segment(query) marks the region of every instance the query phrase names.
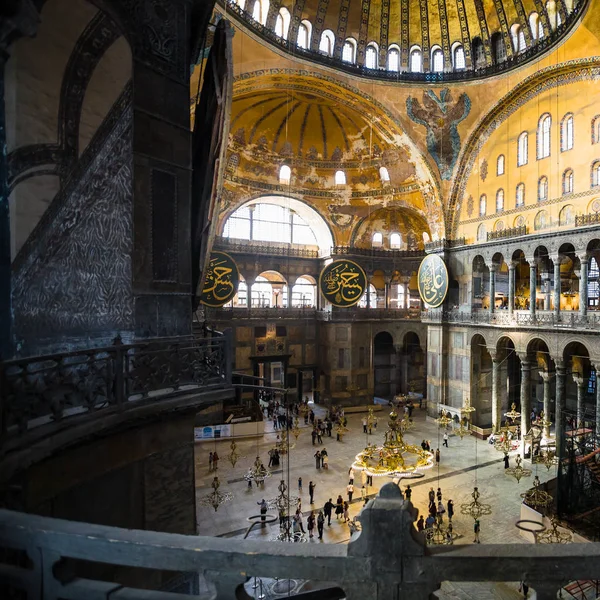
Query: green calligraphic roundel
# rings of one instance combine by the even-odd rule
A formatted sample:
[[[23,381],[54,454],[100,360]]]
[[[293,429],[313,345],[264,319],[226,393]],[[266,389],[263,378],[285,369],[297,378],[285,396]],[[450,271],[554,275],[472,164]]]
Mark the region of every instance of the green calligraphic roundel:
[[[350,260],[337,260],[326,266],[322,271],[319,278],[319,288],[324,297],[334,306],[339,307],[350,307],[357,304],[367,289],[368,285],[366,274],[362,268],[356,263]]]
[[[208,265],[203,289],[199,300],[204,304],[211,307],[221,307],[232,299],[237,291],[239,280],[239,271],[235,262],[228,254],[218,251],[212,251]]]
[[[449,288],[448,272],[445,264],[442,258],[435,254],[430,254],[424,258],[420,265],[418,272],[418,286],[420,297],[429,307],[434,308],[439,307],[445,300]]]

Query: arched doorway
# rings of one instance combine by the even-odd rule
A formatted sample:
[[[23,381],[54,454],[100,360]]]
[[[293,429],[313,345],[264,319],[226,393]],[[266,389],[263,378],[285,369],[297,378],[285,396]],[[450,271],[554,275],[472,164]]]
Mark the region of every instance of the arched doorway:
[[[392,336],[389,332],[383,331],[375,335],[373,344],[374,354],[373,362],[374,376],[374,395],[381,398],[387,399],[391,399],[394,395],[396,391],[396,361],[395,350]]]
[[[409,332],[404,335],[402,346],[402,351],[400,355],[399,379],[399,391],[403,393],[413,392],[422,394],[424,395],[426,387],[425,364],[425,355],[422,349],[419,336],[414,332]]]
[[[487,427],[491,426],[492,420],[492,359],[487,347],[485,339],[480,335],[476,333],[471,340],[471,405],[476,409],[472,416],[472,423],[480,427]]]

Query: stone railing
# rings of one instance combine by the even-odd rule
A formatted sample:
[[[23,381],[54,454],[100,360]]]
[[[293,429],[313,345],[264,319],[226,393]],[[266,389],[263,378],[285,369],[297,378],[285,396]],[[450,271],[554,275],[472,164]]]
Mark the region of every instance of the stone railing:
[[[333,310],[322,310],[317,312],[317,319],[324,321],[336,321],[343,322],[352,321],[389,320],[397,320],[404,319],[419,320],[420,314],[420,309],[415,308],[409,309],[397,309],[391,308],[387,309],[377,308],[358,308],[352,307],[352,308]]]
[[[231,386],[230,342],[227,336],[196,339],[190,337],[181,338],[163,338],[123,345],[118,337],[112,346],[11,360],[0,364],[0,450],[6,450],[21,437],[38,440],[89,415],[119,413],[152,402],[161,402],[179,396]]]
[[[453,248],[462,246],[466,245],[466,240],[465,236],[460,238],[452,239],[449,240],[444,238],[439,240],[432,241],[425,244],[425,249],[427,252],[431,252],[448,248]]]
[[[586,0],[581,0],[574,5],[572,10],[558,27],[537,40],[522,52],[516,53],[502,61],[476,68],[441,72],[421,72],[395,71],[384,68],[370,68],[341,60],[341,55],[334,57],[315,49],[305,49],[298,46],[294,40],[288,40],[278,35],[274,31],[254,19],[251,13],[239,6],[235,0],[219,0],[219,4],[225,9],[227,16],[232,15],[243,22],[258,36],[276,47],[297,57],[308,60],[357,76],[391,82],[426,82],[431,85],[441,84],[451,81],[464,81],[485,78],[501,74],[521,66],[546,52],[568,33],[582,14],[588,3]],[[254,4],[250,3],[245,6],[250,10]]]
[[[250,308],[244,307],[236,307],[232,308],[205,308],[205,313],[207,321],[219,321],[253,319],[269,321],[281,319],[315,319],[317,310],[311,307],[302,308],[260,307],[262,308],[254,307]]]
[[[266,242],[246,241],[231,240],[228,238],[219,237],[215,239],[214,249],[235,253],[258,254],[307,258],[319,258],[320,254],[318,250],[287,244],[284,245]]]
[[[500,230],[487,233],[487,241],[489,241],[509,238],[523,236],[528,234],[528,230],[527,226],[517,226],[519,227],[508,228]]]
[[[579,215],[575,217],[575,227],[600,224],[600,213],[590,213],[583,215]]]
[[[331,250],[331,256],[347,255],[390,258],[412,258],[425,256],[423,250],[399,250],[383,248],[378,248],[374,247],[370,248],[359,248],[351,246],[334,246]]]
[[[574,544],[533,544],[425,546],[425,536],[414,528],[417,511],[410,502],[403,500],[399,487],[388,482],[359,514],[362,531],[353,534],[349,544],[301,544],[218,538],[121,529],[0,510],[0,528],[3,551],[0,555],[0,579],[9,597],[28,597],[45,599],[119,597],[137,600],[156,598],[178,598],[191,600],[194,596],[168,594],[124,586],[108,578],[93,580],[79,571],[81,561],[100,562],[107,572],[126,575],[128,567],[189,573],[215,584],[217,600],[240,597],[237,590],[251,577],[309,580],[341,588],[347,600],[390,600],[396,598],[425,600],[445,581],[491,582],[526,581],[535,591],[537,600],[555,599],[559,589],[569,581],[599,579],[600,543]]]

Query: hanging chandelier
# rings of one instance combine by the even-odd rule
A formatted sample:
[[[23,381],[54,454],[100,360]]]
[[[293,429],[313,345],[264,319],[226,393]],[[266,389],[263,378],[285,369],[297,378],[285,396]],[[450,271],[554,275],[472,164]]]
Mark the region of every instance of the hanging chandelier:
[[[438,424],[440,428],[447,428],[447,426],[453,422],[453,420],[450,413],[446,413],[441,409],[440,408],[438,418],[435,420]]]
[[[415,425],[412,419],[409,418],[406,414],[402,419],[400,425],[400,429],[403,434],[413,429]]]
[[[461,440],[466,436],[473,434],[470,428],[470,421],[465,417],[461,417],[460,424],[458,428],[454,430],[455,434],[460,437]]]
[[[487,516],[492,514],[491,505],[480,502],[480,492],[478,491],[478,487],[474,487],[473,493],[471,494],[473,501],[469,503],[464,503],[460,505],[462,515],[471,516],[475,521],[476,520],[483,516]]]
[[[337,438],[341,441],[343,437],[349,430],[349,429],[340,422],[340,423],[337,424],[335,429]]]
[[[299,426],[299,420],[297,416],[295,419],[294,417],[294,424],[292,430],[291,428],[291,433],[293,434],[296,441],[297,441],[300,434],[301,434],[301,430]]]
[[[292,505],[297,506],[299,500],[298,496],[289,495],[287,492],[287,486],[284,479],[281,479],[278,488],[279,493],[277,497],[266,500],[269,509],[281,511],[282,510],[287,510],[288,507]]]
[[[232,465],[234,468],[238,460],[241,456],[237,450],[237,446],[235,442],[236,441],[232,441],[230,447],[230,453],[227,457],[230,462]]]
[[[513,421],[513,422],[518,419],[521,415],[521,413],[516,410],[516,403],[512,403],[511,406],[511,410],[505,413],[505,417],[511,421]]]
[[[566,544],[573,541],[573,535],[569,532],[562,532],[558,530],[558,520],[556,516],[552,516],[551,521],[551,529],[545,531],[536,535],[536,541],[540,543],[551,544]]]
[[[558,461],[555,451],[548,447],[547,447],[538,454],[539,455],[534,456],[532,462],[536,464],[542,464],[546,467],[548,471],[555,465],[559,462]]]
[[[266,478],[271,477],[271,471],[265,467],[259,456],[257,456],[252,466],[248,471],[244,477],[247,482],[256,484],[256,486],[263,485]]]
[[[234,497],[230,492],[223,493],[219,491],[220,483],[218,476],[215,476],[211,484],[213,491],[209,494],[200,498],[198,503],[203,506],[212,506],[216,512],[221,504],[232,501]]]
[[[541,483],[537,474],[534,478],[533,487],[527,491],[520,494],[526,504],[536,509],[545,509],[553,503],[553,497],[541,488]]]
[[[308,542],[306,536],[301,532],[294,532],[291,520],[291,506],[298,506],[300,499],[296,496],[290,496],[287,492],[287,486],[284,479],[281,479],[278,488],[279,493],[277,497],[267,500],[267,506],[271,509],[277,509],[280,519],[280,532],[271,538],[271,541],[298,542]]]
[[[522,459],[520,455],[517,455],[515,459],[516,461],[516,466],[511,468],[505,469],[505,474],[513,477],[517,480],[518,484],[522,478],[531,476],[532,472],[531,470],[522,467]]]
[[[287,429],[283,429],[281,432],[281,437],[278,436],[275,447],[278,451],[280,455],[285,455],[288,451],[288,436]],[[289,446],[290,449],[294,448],[295,444]]]
[[[401,428],[401,424],[398,420],[398,414],[393,410],[389,416],[388,427],[384,435],[385,442],[380,446],[368,444],[366,448],[356,456],[352,468],[356,470],[365,471],[368,476],[397,476],[431,468],[433,464],[434,455],[417,446],[406,444],[403,439]]]
[[[427,545],[452,545],[458,537],[458,535],[453,532],[452,522],[449,522],[447,527],[444,527],[441,519],[437,518],[433,527],[425,530],[425,536]]]

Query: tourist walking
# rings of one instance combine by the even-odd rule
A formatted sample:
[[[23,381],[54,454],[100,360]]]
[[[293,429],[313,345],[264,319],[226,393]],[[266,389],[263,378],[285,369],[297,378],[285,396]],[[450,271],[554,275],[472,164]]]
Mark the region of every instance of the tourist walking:
[[[256,503],[260,506],[261,521],[263,527],[266,526],[266,515],[268,508],[268,506],[264,498],[259,502]]]
[[[213,453],[213,470],[215,470],[215,472],[218,468],[218,463],[219,457],[216,451],[216,449]]]
[[[343,499],[341,495],[338,495],[338,497],[336,501],[336,510],[335,508],[336,519],[339,519],[340,515],[343,515],[344,510],[343,505]]]
[[[509,468],[509,456],[508,454],[504,454],[504,459],[503,457],[504,463],[504,468],[507,469]]]
[[[314,502],[314,492],[316,485],[311,480],[309,483],[309,490],[310,504],[313,504]]]
[[[419,532],[422,532],[423,531],[425,526],[424,524],[424,520],[423,515],[420,515],[418,520],[417,523],[417,528]]]
[[[476,519],[474,523],[474,543],[480,543],[480,523],[478,519]]]
[[[425,521],[425,529],[432,529],[435,522],[435,517],[430,514]]]
[[[440,502],[442,501],[442,492],[440,487],[437,488],[436,498],[437,496],[437,501]]]
[[[294,518],[294,523],[296,523],[298,527],[303,534],[307,533],[304,529],[302,521],[302,515],[300,511],[298,510],[295,515]]]
[[[322,510],[320,510],[318,515],[317,518],[317,523],[318,539],[321,540],[323,539],[324,522],[325,520],[324,514]]]
[[[447,432],[445,432],[443,438],[443,446],[444,446],[448,448],[448,436]]]
[[[362,418],[363,433],[367,434],[367,418],[365,417]]]
[[[367,496],[367,491],[364,485],[361,488],[360,493],[361,491],[361,497],[363,501],[364,505],[366,505],[368,499]]]
[[[301,494],[302,490],[302,477],[299,477],[298,480],[298,488]]]
[[[446,511],[446,510],[442,502],[440,501],[437,506],[437,514],[441,522],[442,518],[443,520],[443,515]]]
[[[312,437],[312,445],[314,446],[316,442],[317,436],[317,432],[316,428],[313,428],[311,435]]]
[[[334,505],[332,501],[332,498],[329,498],[327,502],[325,504],[323,509],[324,515],[328,520],[328,526],[331,526],[331,518]]]
[[[349,502],[352,502],[352,498],[354,490],[354,487],[352,483],[349,483],[347,486],[347,492],[349,500]]]
[[[344,520],[347,524],[350,520],[349,515],[349,504],[346,500],[343,505],[344,509],[343,516],[344,516]]]
[[[447,512],[449,521],[451,521],[453,517],[454,513],[454,505],[452,500],[450,498],[447,503]]]
[[[349,470],[349,484],[353,484],[354,482],[354,471],[351,466],[351,468]]]
[[[410,484],[408,484],[405,489],[404,493],[406,500],[411,500],[412,492],[412,490]]]
[[[316,450],[318,451],[314,454],[316,469],[319,470],[321,465],[321,455],[320,451]]]
[[[311,511],[310,515],[308,516],[307,523],[307,528],[309,533],[309,537],[313,539],[313,533],[315,526],[315,520],[314,511]]]
[[[432,486],[430,489],[428,493],[429,502],[430,506],[434,501],[435,503],[435,492]]]
[[[212,471],[213,469],[213,455],[212,450],[209,454],[209,471]]]
[[[322,467],[325,468],[325,459],[327,456],[327,452],[326,448],[323,448],[321,451],[321,455]]]
[[[528,598],[528,594],[529,588],[528,584],[524,581],[521,581],[519,588],[519,591],[523,593],[523,598],[526,599]]]

